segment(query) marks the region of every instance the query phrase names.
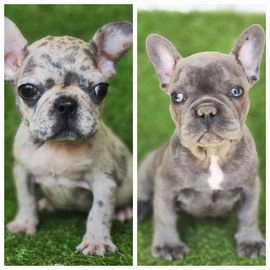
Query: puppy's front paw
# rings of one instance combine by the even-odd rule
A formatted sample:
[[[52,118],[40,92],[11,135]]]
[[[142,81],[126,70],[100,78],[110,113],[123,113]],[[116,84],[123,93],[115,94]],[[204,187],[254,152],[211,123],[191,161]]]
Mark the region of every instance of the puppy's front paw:
[[[35,234],[37,230],[36,228],[38,221],[27,219],[17,218],[11,222],[7,224],[7,228],[10,232],[15,234],[18,233],[25,233],[31,235]]]
[[[249,242],[242,242],[237,245],[237,250],[238,256],[243,257],[248,257],[253,259],[257,258],[261,256],[265,256],[266,252],[266,248],[265,241],[261,240],[263,241]]]
[[[162,246],[154,246],[152,252],[153,256],[156,257],[161,257],[169,261],[177,259],[183,259],[186,254],[188,253],[189,249],[184,243],[181,243],[173,245],[166,244]]]
[[[108,252],[114,252],[118,249],[117,248],[113,243],[110,238],[105,236],[103,239],[94,237],[91,237],[91,235],[85,235],[80,245],[77,246],[76,251],[79,252],[83,253],[85,255],[94,255],[103,256]]]

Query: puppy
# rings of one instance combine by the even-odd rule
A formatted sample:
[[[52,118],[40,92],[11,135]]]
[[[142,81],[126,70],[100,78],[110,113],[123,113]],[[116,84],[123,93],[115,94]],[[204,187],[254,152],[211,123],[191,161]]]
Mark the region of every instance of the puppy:
[[[249,88],[259,79],[259,66],[264,47],[264,30],[258,25],[252,25],[241,34],[235,46],[229,54],[225,54],[217,52],[202,52],[183,58],[168,40],[156,34],[149,35],[146,42],[148,55],[158,75],[161,87],[170,97],[170,112],[175,125],[176,129],[169,142],[150,154],[142,164],[138,177],[138,219],[141,220],[149,214],[153,195],[154,231],[152,249],[153,256],[162,257],[168,260],[181,259],[188,253],[188,246],[180,239],[176,225],[177,221],[176,208],[199,217],[225,217],[236,203],[239,205],[238,214],[238,227],[235,236],[238,255],[254,258],[265,255],[265,242],[258,228],[257,216],[259,195],[258,159],[253,138],[245,123],[249,107]]]
[[[77,247],[77,251],[87,255],[103,255],[107,252],[116,252],[116,247],[112,241],[110,232],[111,222],[115,208],[124,207],[130,207],[132,198],[132,156],[124,145],[100,119],[104,99],[107,93],[108,81],[115,72],[115,66],[118,61],[128,50],[132,44],[132,25],[127,22],[116,22],[105,25],[97,30],[92,40],[88,43],[76,38],[67,36],[60,37],[50,36],[45,37],[28,46],[26,40],[13,22],[5,18],[5,80],[11,83],[15,88],[17,108],[22,119],[21,123],[16,135],[14,145],[14,155],[15,159],[14,172],[19,208],[15,219],[6,226],[11,233],[21,233],[32,234],[36,233],[38,222],[38,217],[37,213],[38,205],[35,199],[33,183],[38,183],[46,198],[40,201],[40,207],[48,209],[62,209],[84,211],[89,212],[86,232],[81,242]]]

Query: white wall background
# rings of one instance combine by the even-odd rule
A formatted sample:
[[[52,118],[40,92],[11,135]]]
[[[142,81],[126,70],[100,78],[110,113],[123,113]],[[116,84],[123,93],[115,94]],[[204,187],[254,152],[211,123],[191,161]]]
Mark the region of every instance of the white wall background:
[[[266,12],[266,1],[262,0],[254,1],[245,0],[231,1],[224,1],[220,0],[216,1],[210,1],[198,0],[199,1],[177,0],[179,1],[171,0],[142,0],[137,1],[137,6],[139,10],[154,10],[152,9],[160,10],[179,11],[184,12],[188,12],[192,10],[198,10],[202,11],[211,10],[230,10],[246,12],[253,12],[262,13]]]

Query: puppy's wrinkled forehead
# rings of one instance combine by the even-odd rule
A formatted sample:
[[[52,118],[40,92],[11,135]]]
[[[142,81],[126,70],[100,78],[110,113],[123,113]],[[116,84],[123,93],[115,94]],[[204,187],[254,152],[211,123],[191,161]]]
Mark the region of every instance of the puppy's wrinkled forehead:
[[[171,91],[175,90],[175,88],[180,87],[185,90],[196,91],[200,90],[204,92],[211,91],[220,87],[220,89],[229,87],[233,86],[237,86],[248,87],[248,82],[245,77],[243,71],[240,66],[232,56],[220,53],[210,52],[205,52],[192,55],[186,58],[180,60],[177,64],[172,81],[171,87]]]
[[[25,49],[25,59],[21,68],[19,78],[18,85],[26,83],[31,83],[35,84],[40,83],[46,84],[46,88],[51,88],[56,84],[60,84],[66,86],[73,84],[80,85],[86,85],[104,80],[102,73],[98,69],[95,59],[95,48],[90,46],[88,43],[76,38],[67,36],[59,37],[48,36],[34,43]]]

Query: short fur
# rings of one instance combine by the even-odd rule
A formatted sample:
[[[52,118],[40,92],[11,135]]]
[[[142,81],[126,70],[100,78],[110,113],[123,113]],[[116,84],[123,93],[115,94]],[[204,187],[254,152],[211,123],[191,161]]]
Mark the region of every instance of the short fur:
[[[32,234],[36,233],[38,222],[38,203],[36,202],[32,183],[38,183],[46,198],[40,201],[40,207],[48,209],[61,209],[85,211],[89,212],[87,223],[87,230],[77,251],[87,255],[103,255],[107,252],[116,252],[116,247],[112,241],[110,232],[111,222],[115,208],[124,207],[130,207],[132,198],[132,156],[124,145],[100,119],[103,103],[103,99],[96,92],[101,85],[105,86],[115,72],[115,65],[131,46],[132,42],[132,25],[127,22],[116,22],[105,25],[99,29],[89,43],[83,41],[77,38],[66,36],[61,37],[47,36],[28,46],[26,40],[13,22],[6,18],[5,23],[5,79],[11,83],[15,89],[17,107],[21,117],[22,121],[15,138],[14,147],[14,155],[15,159],[14,172],[19,208],[18,212],[14,220],[7,225],[8,230],[13,233],[21,233]],[[34,86],[36,94],[26,99],[19,90],[25,85]]]
[[[238,213],[238,227],[235,236],[238,255],[254,258],[265,255],[265,242],[258,228],[257,216],[259,193],[258,163],[256,149],[253,138],[245,123],[249,107],[249,88],[258,80],[259,66],[264,47],[264,30],[258,25],[252,25],[241,34],[230,55],[217,52],[202,52],[183,58],[169,41],[159,35],[151,34],[146,41],[148,55],[159,77],[161,88],[171,97],[170,110],[176,129],[169,143],[151,153],[144,161],[139,171],[138,182],[138,218],[142,221],[150,212],[153,199],[154,221],[154,231],[152,253],[154,257],[162,257],[168,260],[181,259],[188,253],[188,246],[180,239],[176,224],[177,219],[176,208],[197,216],[226,217],[236,202],[239,206]],[[236,87],[244,92],[237,97],[233,96],[232,90]],[[173,98],[178,95],[178,101]]]

